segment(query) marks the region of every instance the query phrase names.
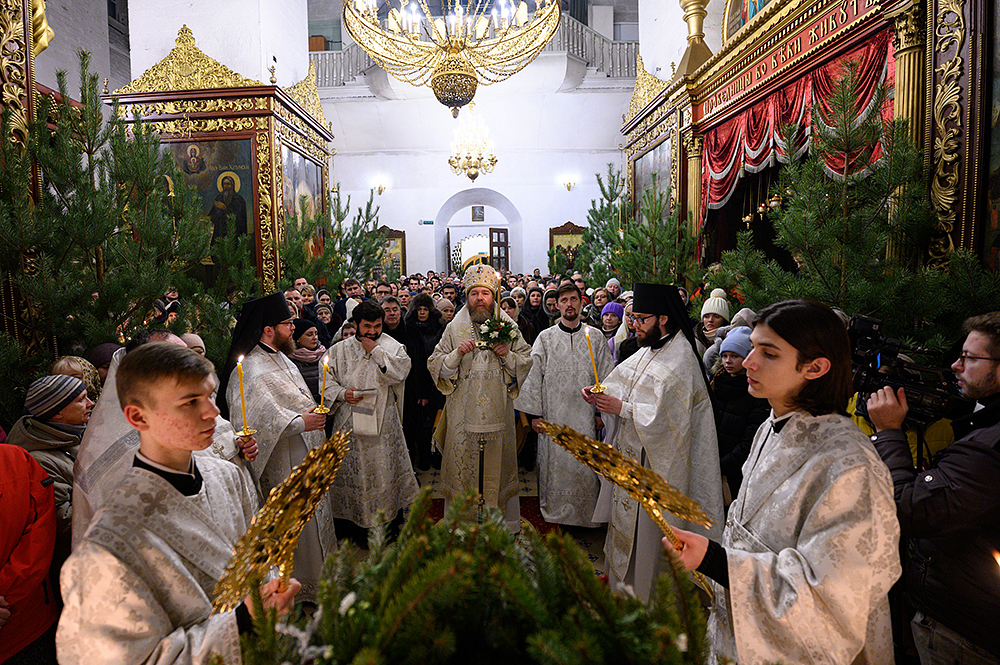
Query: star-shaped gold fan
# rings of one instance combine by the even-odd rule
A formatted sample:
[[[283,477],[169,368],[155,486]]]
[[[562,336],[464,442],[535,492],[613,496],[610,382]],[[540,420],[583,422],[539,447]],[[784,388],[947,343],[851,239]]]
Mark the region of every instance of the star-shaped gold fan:
[[[704,512],[698,503],[677,490],[651,469],[646,468],[609,445],[586,436],[566,426],[558,425],[543,420],[541,424],[544,433],[570,453],[578,460],[623,489],[643,507],[652,519],[661,529],[675,550],[681,550],[681,545],[661,513],[666,511],[685,521],[708,528],[713,522]],[[695,571],[693,575],[697,583],[711,596],[713,592],[711,586],[703,575]]]
[[[264,505],[254,517],[248,530],[238,540],[224,574],[214,589],[214,608],[217,613],[233,610],[248,594],[251,580],[264,578],[273,567],[277,567],[283,580],[287,580],[291,574],[295,552],[301,532],[314,514],[320,501],[333,482],[349,447],[348,433],[337,432],[321,446],[309,451],[303,460],[280,485],[272,489]]]

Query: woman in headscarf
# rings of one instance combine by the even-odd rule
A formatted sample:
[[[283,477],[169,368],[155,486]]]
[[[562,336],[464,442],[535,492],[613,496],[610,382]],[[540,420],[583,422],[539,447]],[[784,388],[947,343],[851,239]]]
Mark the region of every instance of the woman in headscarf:
[[[295,351],[288,356],[296,366],[305,381],[317,403],[320,403],[319,368],[319,360],[326,352],[326,348],[319,340],[317,328],[314,322],[306,319],[296,318],[294,322],[293,339],[297,345]]]
[[[411,369],[406,379],[404,395],[403,428],[411,461],[415,467],[421,470],[429,469],[431,462],[431,438],[437,413],[444,406],[445,398],[437,389],[427,367],[427,361],[443,334],[446,324],[433,299],[425,293],[420,293],[412,299],[405,320],[406,335],[405,346],[411,361]]]
[[[544,317],[543,298],[544,290],[537,286],[532,286],[527,291],[527,303],[521,308],[521,312],[532,326],[532,337],[524,340],[530,344],[533,344],[535,338],[542,328],[547,327],[547,317],[545,317],[546,325],[541,328],[537,327],[536,320],[539,316]]]
[[[502,299],[500,303],[501,309],[516,322],[523,338],[527,340],[534,337],[534,332],[530,322],[526,319],[517,306],[517,303],[514,297],[509,296]]]

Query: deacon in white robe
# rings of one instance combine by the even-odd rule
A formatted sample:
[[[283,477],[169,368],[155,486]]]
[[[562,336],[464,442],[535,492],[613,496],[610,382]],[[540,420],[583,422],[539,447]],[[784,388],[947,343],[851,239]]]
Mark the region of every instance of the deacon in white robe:
[[[247,466],[265,498],[272,489],[285,480],[311,449],[321,446],[325,442],[324,417],[313,413],[317,405],[299,370],[282,350],[295,350],[291,341],[292,317],[282,292],[245,302],[235,331],[228,365],[226,400],[234,427],[244,427],[239,378],[236,362],[242,356],[243,380],[247,425],[257,431],[258,457]],[[327,493],[320,502],[314,517],[302,531],[294,561],[294,576],[302,582],[304,598],[312,598],[315,594],[325,558],[337,547],[330,497]]]
[[[594,384],[594,365],[600,378],[607,377],[613,367],[610,351],[603,334],[597,329],[581,323],[580,316],[582,302],[577,286],[567,284],[559,288],[556,304],[562,314],[556,325],[541,331],[531,349],[532,366],[514,406],[523,413],[571,428],[593,438],[597,438],[596,409],[580,399],[580,389]],[[543,518],[550,523],[595,528],[600,523],[593,521],[600,488],[599,476],[543,433],[539,433],[537,457],[539,504]],[[594,364],[588,347],[588,333],[593,351]]]
[[[435,442],[443,454],[441,488],[447,501],[471,490],[477,492],[480,488],[480,443],[484,443],[482,485],[485,505],[501,509],[508,528],[515,532],[520,530],[515,428],[513,403],[531,367],[530,348],[517,331],[515,342],[501,349],[475,348],[475,342],[480,339],[479,324],[490,317],[501,317],[517,325],[497,307],[499,280],[493,267],[479,265],[470,267],[464,277],[467,304],[460,309],[444,331],[442,338],[428,360],[428,369],[439,391],[447,397],[443,414],[435,432]]]
[[[212,613],[213,588],[222,576],[236,540],[248,528],[255,508],[245,499],[253,494],[235,466],[212,458],[198,457],[195,465],[203,481],[199,492],[187,497],[162,476],[145,468],[131,468],[124,474],[61,570],[61,586],[64,604],[57,633],[58,660],[63,665],[210,663],[213,654],[219,654],[227,664],[242,662],[236,612]]]
[[[634,288],[633,312],[637,319],[640,350],[613,370],[604,383],[607,393],[587,397],[607,416],[608,442],[625,455],[652,469],[682,493],[699,503],[714,525],[708,531],[664,513],[668,523],[712,537],[720,535],[724,516],[721,475],[713,410],[701,368],[686,332],[673,326],[687,324],[675,287],[637,283]],[[610,522],[604,550],[613,589],[632,588],[637,597],[647,600],[663,567],[662,532],[632,497],[615,485],[602,493],[597,519],[610,511]]]
[[[380,306],[365,301],[354,308],[352,315],[358,328],[356,335],[333,346],[328,353],[329,368],[324,396],[327,404],[334,408],[334,430],[352,430],[352,444],[329,491],[334,518],[346,519],[364,528],[370,528],[383,521],[391,521],[400,510],[411,505],[419,490],[409,457],[402,427],[403,391],[411,363],[404,346],[381,331],[383,315]],[[319,363],[320,373],[324,371],[322,358]]]
[[[722,540],[727,562],[729,589],[717,585],[709,632],[716,655],[741,663],[820,663],[885,665],[894,662],[887,592],[901,574],[898,545],[899,532],[890,474],[867,437],[846,416],[834,415],[812,416],[800,410],[779,418],[770,417],[757,432],[745,467],[743,484],[730,510]]]
[[[85,431],[74,465],[72,528],[72,543],[78,543],[97,510],[103,505],[132,465],[133,458],[140,445],[139,434],[126,421],[119,402],[116,387],[117,368],[125,354],[125,348],[117,350],[112,358],[104,388]],[[243,474],[251,491],[249,499],[255,508],[259,505],[259,494],[242,457],[241,441],[228,420],[220,415],[216,417],[216,425],[212,446],[202,451],[196,451],[194,455],[211,457],[230,462]],[[172,334],[165,336],[154,336],[150,341],[167,341],[182,345],[182,340]]]

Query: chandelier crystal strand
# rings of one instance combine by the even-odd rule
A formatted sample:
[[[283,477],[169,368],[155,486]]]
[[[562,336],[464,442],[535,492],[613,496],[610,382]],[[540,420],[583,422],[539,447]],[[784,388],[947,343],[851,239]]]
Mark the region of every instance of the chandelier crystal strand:
[[[455,132],[455,138],[452,148],[452,153],[448,161],[451,168],[456,175],[466,175],[473,183],[480,174],[492,172],[497,160],[493,152],[493,148],[485,122],[479,114],[474,112],[475,103],[469,103],[469,112],[459,120],[459,125]]]
[[[399,7],[391,7],[388,0],[381,8],[388,8],[381,20],[378,0],[345,0],[344,5],[344,24],[352,38],[376,63],[395,78],[416,86],[429,85],[439,101],[452,109],[453,116],[457,117],[460,108],[471,102],[479,85],[488,85],[508,78],[531,62],[545,46],[558,29],[560,20],[560,0],[537,0],[535,12],[529,15],[528,5],[523,0],[515,6],[511,0],[466,0],[466,6],[459,0],[443,0],[446,16],[432,16],[426,0],[399,0]]]

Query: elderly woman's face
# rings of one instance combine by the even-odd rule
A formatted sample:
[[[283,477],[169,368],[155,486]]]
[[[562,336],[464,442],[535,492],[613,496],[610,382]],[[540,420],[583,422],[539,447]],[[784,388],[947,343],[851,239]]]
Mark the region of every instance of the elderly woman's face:
[[[332,316],[330,311],[324,308],[325,309],[320,309],[317,313],[317,318],[326,325],[332,320]]]

